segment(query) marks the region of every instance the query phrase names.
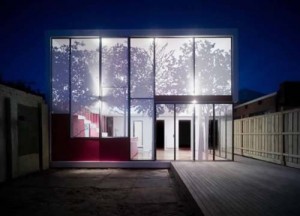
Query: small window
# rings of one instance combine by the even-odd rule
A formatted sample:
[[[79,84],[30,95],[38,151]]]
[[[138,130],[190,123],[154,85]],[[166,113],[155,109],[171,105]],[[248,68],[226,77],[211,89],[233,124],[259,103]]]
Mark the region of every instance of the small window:
[[[258,105],[261,105],[262,104],[262,100],[259,100],[258,103]]]
[[[245,109],[248,109],[248,105],[245,105]]]

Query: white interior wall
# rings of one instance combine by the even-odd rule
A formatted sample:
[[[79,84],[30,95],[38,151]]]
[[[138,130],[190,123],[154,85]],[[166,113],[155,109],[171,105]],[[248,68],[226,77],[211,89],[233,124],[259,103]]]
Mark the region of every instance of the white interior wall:
[[[113,136],[116,137],[123,137],[125,135],[124,130],[125,127],[124,126],[126,123],[126,121],[124,121],[124,117],[120,116],[117,116],[113,117]]]
[[[130,123],[131,131],[131,138],[133,135],[133,122],[136,121],[142,121],[143,125],[143,132],[142,130],[143,136],[143,150],[146,151],[152,151],[153,147],[153,119],[149,117],[135,116],[131,116],[131,125]]]
[[[196,144],[195,142],[196,148],[196,160],[207,160],[208,158],[208,142],[209,118],[208,116],[204,117],[198,115],[197,117],[196,115]]]

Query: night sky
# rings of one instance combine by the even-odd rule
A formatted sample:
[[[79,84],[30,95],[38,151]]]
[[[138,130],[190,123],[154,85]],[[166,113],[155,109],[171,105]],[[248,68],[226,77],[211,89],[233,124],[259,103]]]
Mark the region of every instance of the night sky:
[[[123,1],[109,0],[105,1],[91,0],[29,1],[0,0],[1,29],[0,40],[0,72],[3,79],[10,81],[22,81],[34,88],[46,94],[49,80],[46,65],[46,49],[45,34],[47,30],[70,29],[126,29],[211,28],[234,28],[238,30],[239,38],[239,54],[238,58],[239,70],[239,89],[250,89],[264,93],[270,93],[277,90],[282,81],[300,81],[300,61],[299,56],[300,44],[299,40],[300,34],[300,7],[296,1],[289,0],[275,1],[270,0],[250,1],[235,1],[231,0],[217,1],[207,0],[183,1],[173,0],[167,1],[161,0],[157,1],[145,0],[132,1],[128,0]]]

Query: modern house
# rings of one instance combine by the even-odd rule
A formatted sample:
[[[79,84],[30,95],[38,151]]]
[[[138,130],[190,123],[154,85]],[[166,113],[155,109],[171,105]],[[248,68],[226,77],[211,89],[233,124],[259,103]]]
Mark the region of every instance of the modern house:
[[[181,30],[151,30],[89,31],[49,32],[51,80],[51,157],[53,164],[92,161],[136,161],[211,160],[233,160],[233,102],[237,99],[236,64],[235,56],[236,50],[236,38],[235,31],[229,30],[214,30],[185,29]]]

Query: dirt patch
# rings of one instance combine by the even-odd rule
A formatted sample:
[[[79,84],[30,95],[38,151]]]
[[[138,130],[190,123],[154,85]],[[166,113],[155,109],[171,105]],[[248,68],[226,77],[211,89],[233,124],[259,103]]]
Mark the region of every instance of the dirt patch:
[[[8,215],[40,215],[45,216],[56,215],[54,216],[67,215],[77,216],[86,215],[97,215],[106,216],[121,215],[144,216],[153,215],[157,216],[164,215],[196,215],[182,198],[176,189],[176,185],[173,178],[169,173],[167,169],[152,170],[120,169],[53,169],[36,174],[29,175],[6,183],[0,186],[0,210]]]

